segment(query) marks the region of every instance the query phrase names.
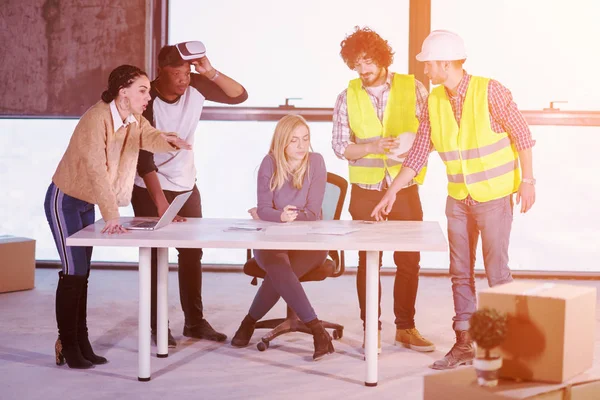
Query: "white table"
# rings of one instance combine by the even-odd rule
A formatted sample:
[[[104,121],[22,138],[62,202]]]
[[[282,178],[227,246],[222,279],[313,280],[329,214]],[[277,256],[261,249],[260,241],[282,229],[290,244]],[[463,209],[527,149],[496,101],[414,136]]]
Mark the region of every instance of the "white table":
[[[362,250],[367,252],[365,348],[366,369],[365,386],[376,386],[378,378],[377,357],[378,284],[379,278],[378,251],[447,251],[447,244],[438,222],[389,221],[370,224],[357,221],[336,221],[294,222],[285,226],[290,231],[269,234],[268,227],[276,224],[279,231],[283,224],[237,219],[190,219],[184,223],[176,223],[155,231],[131,231],[127,234],[109,235],[100,233],[104,223],[100,220],[66,239],[69,246],[114,246],[139,248],[139,309],[138,354],[138,380],[149,381],[151,376],[150,358],[151,354],[150,317],[150,270],[151,248],[158,248],[157,305],[157,357],[168,357],[167,331],[168,327],[167,285],[168,269],[168,248],[221,248],[323,250]],[[295,234],[294,230],[342,228],[359,228],[361,230],[343,235]],[[229,227],[238,225],[262,227],[262,231],[225,231]]]

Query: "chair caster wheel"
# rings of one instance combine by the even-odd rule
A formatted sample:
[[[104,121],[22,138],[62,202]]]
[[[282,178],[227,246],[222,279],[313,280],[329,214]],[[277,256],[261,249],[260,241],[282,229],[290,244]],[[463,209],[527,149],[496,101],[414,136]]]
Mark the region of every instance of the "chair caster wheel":
[[[332,336],[334,340],[338,340],[342,338],[343,336],[343,330],[341,329],[335,329],[332,334]]]
[[[257,343],[257,349],[262,352],[268,349],[270,343],[261,341]]]

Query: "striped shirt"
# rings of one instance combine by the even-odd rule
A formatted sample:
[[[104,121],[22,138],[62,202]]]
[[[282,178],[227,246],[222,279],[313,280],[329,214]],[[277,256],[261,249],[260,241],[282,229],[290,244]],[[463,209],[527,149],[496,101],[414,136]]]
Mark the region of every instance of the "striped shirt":
[[[332,148],[338,158],[346,160],[344,154],[347,147],[351,144],[355,144],[355,135],[350,128],[349,121],[347,103],[347,88],[339,94],[334,108],[333,117]],[[385,84],[385,88],[379,95],[371,92],[368,87],[365,89],[377,113],[379,120],[383,122],[383,116],[389,96],[394,73],[389,71]],[[415,79],[416,95],[416,116],[418,117],[426,107],[428,94],[427,90],[421,82]],[[391,184],[392,179],[386,169],[385,177],[381,182],[373,184],[358,184],[358,186],[364,189],[380,191]],[[349,164],[351,165],[356,161],[348,160]]]
[[[492,130],[497,133],[506,132],[517,151],[525,150],[533,147],[536,143],[532,138],[530,130],[525,119],[518,109],[510,91],[498,82],[490,79],[488,86],[488,105]],[[405,160],[403,165],[414,170],[417,174],[426,163],[429,155],[435,149],[431,137],[431,127],[429,117],[429,111],[427,107],[423,107],[423,111],[420,116],[420,123],[415,141]],[[465,97],[471,77],[465,70],[464,75],[457,88],[457,95],[453,96],[445,89],[453,110],[457,123],[460,124]],[[462,201],[469,206],[479,203],[469,196]]]

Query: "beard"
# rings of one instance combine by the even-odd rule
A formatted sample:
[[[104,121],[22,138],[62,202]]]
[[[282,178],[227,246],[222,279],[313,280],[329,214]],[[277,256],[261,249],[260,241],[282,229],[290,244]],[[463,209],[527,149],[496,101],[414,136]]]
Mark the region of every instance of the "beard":
[[[386,71],[383,67],[377,72],[371,73],[364,75],[360,75],[360,78],[362,83],[364,87],[372,86],[376,82],[383,76]]]
[[[363,86],[370,86],[376,79],[375,75],[373,74],[369,74],[365,76],[360,76]]]

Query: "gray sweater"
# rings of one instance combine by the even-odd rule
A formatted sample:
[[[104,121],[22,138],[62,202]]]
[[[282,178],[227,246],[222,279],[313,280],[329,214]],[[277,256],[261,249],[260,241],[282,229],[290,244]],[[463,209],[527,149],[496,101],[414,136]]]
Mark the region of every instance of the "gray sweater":
[[[327,175],[324,159],[319,153],[309,153],[308,169],[305,175],[301,189],[296,189],[290,181],[286,181],[282,187],[274,191],[270,191],[270,182],[275,169],[274,159],[269,155],[265,156],[258,171],[257,188],[257,213],[261,220],[276,222],[282,222],[280,217],[285,206],[290,205],[296,206],[299,211],[296,221],[312,221],[322,219],[322,205],[324,197]]]

